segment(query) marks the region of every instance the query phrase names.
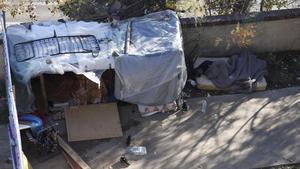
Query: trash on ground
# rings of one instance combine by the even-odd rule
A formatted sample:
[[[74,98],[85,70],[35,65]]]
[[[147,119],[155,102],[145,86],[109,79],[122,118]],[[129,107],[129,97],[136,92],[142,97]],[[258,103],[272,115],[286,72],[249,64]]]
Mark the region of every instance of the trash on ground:
[[[125,156],[121,156],[120,159],[120,163],[126,165],[126,167],[130,166],[130,164],[128,160]]]
[[[47,155],[53,152],[57,151],[58,144],[57,141],[58,130],[56,128],[57,124],[51,124],[45,125],[45,123],[42,118],[38,117],[37,115],[33,113],[34,114],[24,114],[19,117],[20,129],[24,131],[25,133],[26,139],[36,145],[37,147],[38,152],[41,154]]]
[[[170,111],[175,110],[177,109],[177,105],[175,101],[173,102],[168,104],[156,106],[150,106],[138,105],[138,109],[142,117],[145,117],[153,115],[160,112],[166,112]]]
[[[147,156],[147,151],[146,147],[142,146],[131,146],[126,148],[126,151],[122,157],[124,157],[127,161],[130,164],[128,161],[137,161],[142,159],[146,154]]]
[[[201,100],[200,104],[201,102],[201,112],[206,113],[207,109],[207,101],[205,100]]]
[[[187,80],[187,82],[189,82],[193,87],[197,86],[197,82],[191,79]]]
[[[181,107],[183,112],[184,110],[185,112],[189,110],[189,106],[185,100],[184,100]]]
[[[142,146],[134,146],[132,147],[128,147],[127,150],[127,154],[135,155],[140,156],[145,155],[147,154],[147,150],[146,147]]]

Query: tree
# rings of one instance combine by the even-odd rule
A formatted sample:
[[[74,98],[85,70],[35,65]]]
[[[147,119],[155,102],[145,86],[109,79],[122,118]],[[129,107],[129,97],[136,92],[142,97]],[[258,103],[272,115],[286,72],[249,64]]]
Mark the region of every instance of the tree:
[[[6,11],[7,12],[14,17],[17,15],[28,15],[30,19],[35,20],[37,19],[36,10],[36,6],[33,0],[20,0],[10,1],[0,0],[0,10]],[[64,2],[61,0],[40,0],[37,2],[41,3],[45,3],[44,4],[49,6],[48,9],[51,13],[55,13],[57,11],[59,3],[60,4]],[[50,6],[51,4],[51,8]]]
[[[167,5],[171,6],[171,1],[160,0],[67,0],[62,4],[58,7],[68,16],[73,19],[86,20],[90,20],[105,21],[113,19],[111,18],[121,19],[125,19],[131,17],[144,15],[146,13],[160,9],[164,9]]]
[[[206,0],[206,2],[207,10],[210,15],[220,15],[229,14],[240,13],[245,14],[250,12],[251,6],[252,8],[255,3],[257,3],[257,0]],[[274,7],[278,9],[280,9],[287,6],[289,2],[289,0],[262,0],[260,2],[260,11],[265,11],[263,10],[269,11],[273,9]],[[293,4],[293,0],[291,0]]]
[[[141,16],[147,13],[167,8],[170,9],[182,12],[189,12],[196,15],[199,13],[206,13],[206,15],[219,15],[239,13],[248,13],[250,8],[259,0],[39,0],[40,3],[45,3],[45,5],[49,5],[49,9],[53,14],[59,9],[66,15],[72,19],[81,20],[110,21],[112,18],[121,19],[137,16]],[[33,20],[37,19],[34,0],[14,0],[12,3],[4,0],[0,0],[0,9],[7,11],[13,16],[27,14]],[[261,10],[272,10],[274,7],[278,9],[286,6],[296,0],[261,0]],[[180,9],[177,8],[179,3],[181,5]]]

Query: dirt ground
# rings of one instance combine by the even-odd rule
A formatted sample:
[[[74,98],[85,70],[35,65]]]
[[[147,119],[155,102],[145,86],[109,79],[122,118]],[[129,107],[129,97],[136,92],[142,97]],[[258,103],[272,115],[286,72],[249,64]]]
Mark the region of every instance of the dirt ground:
[[[255,168],[285,164],[290,164],[300,162],[300,145],[298,140],[300,139],[300,116],[299,112],[300,104],[300,87],[295,87],[256,93],[218,96],[214,96],[206,98],[193,98],[188,100],[190,107],[189,112],[165,113],[161,113],[145,118],[140,118],[135,106],[122,105],[119,110],[125,136],[119,138],[69,143],[93,169],[114,168],[112,169],[125,168],[119,162],[119,158],[123,155],[126,150],[126,140],[129,135],[132,137],[132,145],[146,146],[148,153],[140,158],[130,162],[129,169],[148,169],[157,168],[172,169],[177,168],[206,169],[211,168],[218,169],[247,168]],[[38,169],[67,168],[62,154],[51,158],[43,162],[33,163],[33,167]],[[202,106],[202,100],[206,100],[208,104],[206,112],[201,112]]]
[[[167,113],[162,113],[146,118],[141,118],[136,106],[127,104],[120,104],[119,109],[124,137],[117,138],[69,143],[93,169],[111,168],[115,169],[124,167],[119,162],[119,158],[126,152],[126,139],[130,134],[133,145],[146,146],[148,151],[147,155],[136,161],[131,161],[129,168],[187,168],[233,168],[250,168],[271,166],[281,164],[287,164],[300,162],[299,158],[296,154],[300,154],[298,141],[300,133],[299,118],[299,96],[300,87],[286,88],[300,85],[300,61],[299,52],[281,53],[260,55],[268,64],[269,73],[266,77],[269,91],[249,94],[243,94],[229,95],[225,92],[206,92],[198,90],[188,85],[185,91],[191,109],[187,112]],[[34,168],[39,169],[50,169],[54,168],[63,169],[68,168],[63,155],[59,152],[43,157],[36,153],[34,146],[25,142],[23,146],[25,152]],[[0,169],[12,168],[7,159],[9,152],[8,142],[5,135],[1,134],[0,141],[0,160]],[[282,166],[270,167],[274,169],[295,169],[300,168],[298,164],[290,166]],[[208,102],[207,112],[201,112],[203,99]],[[6,126],[0,126],[1,132],[6,133]],[[66,132],[62,129],[61,133]]]

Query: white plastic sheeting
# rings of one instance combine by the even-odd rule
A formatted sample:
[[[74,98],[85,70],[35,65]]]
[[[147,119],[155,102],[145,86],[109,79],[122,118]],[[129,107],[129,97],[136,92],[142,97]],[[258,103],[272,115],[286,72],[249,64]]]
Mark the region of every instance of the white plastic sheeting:
[[[12,64],[12,69],[17,83],[16,86],[17,103],[18,111],[23,112],[30,112],[35,110],[34,99],[31,88],[30,79],[43,73],[54,74],[64,74],[64,72],[73,72],[76,74],[82,74],[94,82],[100,84],[99,78],[104,70],[114,67],[114,62],[111,56],[112,51],[116,48],[110,39],[114,39],[111,30],[110,24],[101,24],[94,22],[68,22],[64,23],[56,22],[38,22],[31,25],[31,29],[30,29],[22,25],[14,25],[7,28],[11,55],[10,60]],[[62,36],[89,35],[94,35],[99,42],[100,50],[96,58],[92,53],[75,53],[55,55],[54,56],[48,55],[38,58],[33,58],[22,62],[17,61],[17,57],[15,47],[17,44],[45,38],[54,37],[55,33],[57,37]]]
[[[8,27],[8,34],[10,45],[10,51],[12,55],[10,59],[12,63],[12,68],[18,81],[27,84],[32,77],[35,77],[42,73],[62,74],[69,71],[78,74],[83,74],[88,72],[89,76],[93,81],[98,82],[97,78],[91,78],[94,70],[104,70],[109,68],[109,66],[113,67],[114,63],[110,53],[117,48],[110,40],[114,39],[110,25],[111,24],[101,24],[94,22],[68,22],[64,23],[54,22],[41,22],[32,24],[30,29],[22,25],[15,25]],[[103,40],[103,41],[99,43],[100,49],[97,57],[93,57],[93,53],[75,53],[55,55],[53,56],[49,55],[39,58],[34,58],[21,62],[17,61],[15,46],[20,43],[41,39],[46,38],[54,37],[55,33],[57,37],[61,36],[90,35],[94,35],[98,41]]]
[[[170,103],[176,99],[185,85],[186,77],[186,69],[182,44],[181,30],[179,20],[174,12],[166,11],[165,12],[155,13],[149,15],[135,20],[131,20],[130,43],[126,54],[116,58],[115,61],[115,69],[117,73],[115,87],[116,85],[115,95],[118,99],[137,104],[153,106]]]

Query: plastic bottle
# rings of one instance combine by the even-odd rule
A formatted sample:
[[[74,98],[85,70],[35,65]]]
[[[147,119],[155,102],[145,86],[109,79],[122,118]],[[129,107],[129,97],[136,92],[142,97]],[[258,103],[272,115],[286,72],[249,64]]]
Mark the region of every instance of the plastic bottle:
[[[201,103],[202,108],[201,106],[201,112],[206,113],[207,109],[207,101],[206,100],[202,100]]]
[[[127,148],[125,156],[127,160],[132,161],[137,161],[143,158],[143,156],[147,154],[147,152],[146,147],[140,146],[131,146],[133,147],[129,147]]]
[[[146,155],[147,153],[146,147],[142,146],[132,146],[134,147],[129,147],[127,148],[127,152],[128,154],[141,156],[142,155]]]

